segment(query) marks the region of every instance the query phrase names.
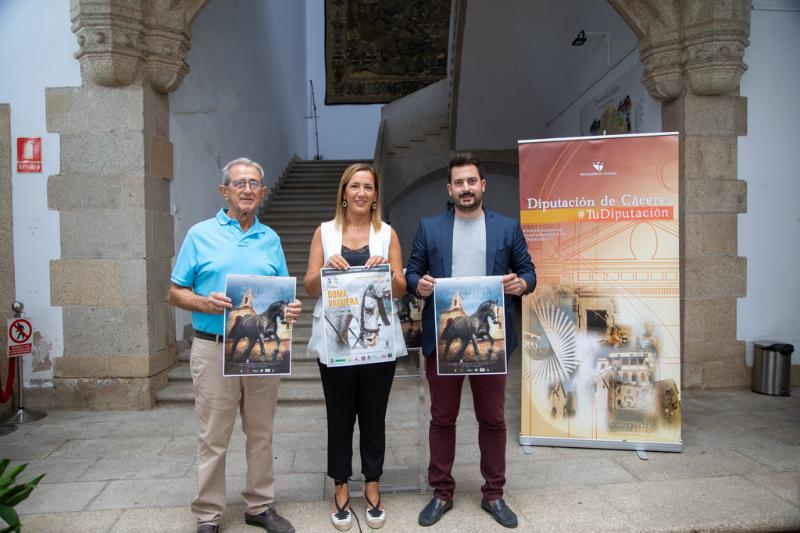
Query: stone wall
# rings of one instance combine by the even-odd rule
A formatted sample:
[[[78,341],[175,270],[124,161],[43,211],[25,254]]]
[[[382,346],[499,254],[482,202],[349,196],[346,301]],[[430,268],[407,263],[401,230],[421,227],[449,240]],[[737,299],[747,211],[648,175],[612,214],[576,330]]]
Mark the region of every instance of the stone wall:
[[[13,215],[11,173],[11,152],[10,106],[6,104],[0,104],[0,272],[4,272],[0,279],[0,323],[5,327],[5,320],[13,316],[10,306],[15,299],[15,287],[13,241]],[[0,338],[0,383],[5,387],[8,366],[7,359],[7,338],[4,333]],[[4,404],[0,404],[0,416],[10,413],[13,399]]]

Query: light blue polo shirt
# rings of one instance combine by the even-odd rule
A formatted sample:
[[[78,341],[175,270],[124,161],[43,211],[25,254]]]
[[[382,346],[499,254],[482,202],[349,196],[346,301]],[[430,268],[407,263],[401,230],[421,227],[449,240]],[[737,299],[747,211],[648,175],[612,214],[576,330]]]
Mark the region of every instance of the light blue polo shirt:
[[[190,288],[197,294],[206,296],[211,292],[224,292],[227,274],[288,276],[288,268],[277,232],[256,220],[245,234],[238,221],[229,217],[226,209],[221,209],[215,218],[198,223],[189,230],[176,260],[170,280],[177,285]],[[223,314],[214,315],[192,311],[192,324],[195,330],[213,334],[223,334]]]

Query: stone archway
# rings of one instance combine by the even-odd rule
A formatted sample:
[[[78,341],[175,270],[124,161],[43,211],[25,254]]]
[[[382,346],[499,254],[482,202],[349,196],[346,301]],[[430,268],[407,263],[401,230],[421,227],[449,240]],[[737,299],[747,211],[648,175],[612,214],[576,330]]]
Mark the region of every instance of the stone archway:
[[[711,2],[700,0],[609,0],[640,40],[640,57],[645,69],[642,82],[652,96],[662,102],[662,130],[680,132],[681,167],[680,172],[681,267],[682,289],[681,299],[683,374],[683,387],[742,386],[748,381],[744,359],[744,343],[736,339],[737,299],[746,293],[746,261],[737,255],[737,214],[746,211],[746,183],[737,179],[737,137],[747,133],[747,99],[739,95],[739,81],[747,68],[742,59],[749,42],[751,0],[722,0]]]
[[[125,408],[152,408],[154,392],[166,383],[165,371],[175,362],[174,314],[165,301],[173,252],[173,223],[170,211],[170,180],[172,176],[172,146],[169,140],[169,104],[167,93],[176,90],[189,70],[185,61],[190,45],[190,25],[208,0],[153,0],[132,2],[117,0],[71,0],[71,17],[80,48],[76,55],[81,67],[82,87],[48,89],[46,94],[47,130],[61,134],[61,173],[48,180],[48,207],[59,210],[61,234],[61,259],[51,262],[51,304],[63,307],[64,356],[56,360],[54,371],[55,404],[60,407]]]

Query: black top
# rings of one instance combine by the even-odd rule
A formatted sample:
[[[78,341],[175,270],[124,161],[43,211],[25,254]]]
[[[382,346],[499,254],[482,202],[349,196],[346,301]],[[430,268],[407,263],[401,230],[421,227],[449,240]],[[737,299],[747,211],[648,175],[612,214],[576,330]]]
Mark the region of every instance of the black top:
[[[342,244],[341,253],[342,257],[347,261],[350,266],[364,266],[369,258],[370,256],[368,244],[357,250],[353,250]]]

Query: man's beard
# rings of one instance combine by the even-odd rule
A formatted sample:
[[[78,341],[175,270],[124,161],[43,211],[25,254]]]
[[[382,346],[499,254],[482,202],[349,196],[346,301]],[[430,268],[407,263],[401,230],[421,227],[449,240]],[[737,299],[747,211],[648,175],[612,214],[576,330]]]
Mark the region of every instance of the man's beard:
[[[473,203],[470,205],[463,205],[459,202],[464,196],[455,197],[451,196],[451,199],[454,205],[459,209],[463,211],[473,211],[479,209],[482,205],[482,199],[474,194],[469,194],[473,199]]]

